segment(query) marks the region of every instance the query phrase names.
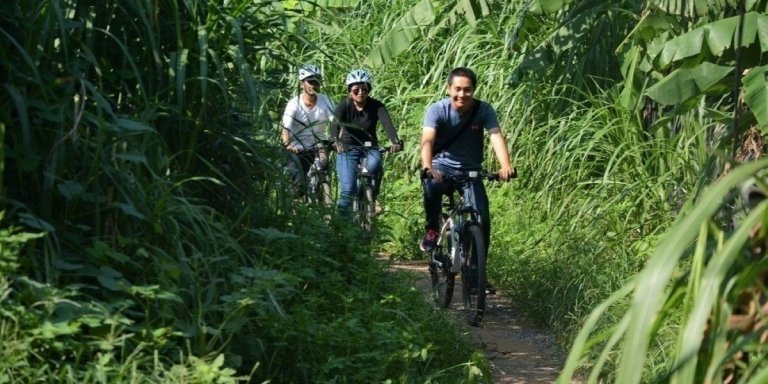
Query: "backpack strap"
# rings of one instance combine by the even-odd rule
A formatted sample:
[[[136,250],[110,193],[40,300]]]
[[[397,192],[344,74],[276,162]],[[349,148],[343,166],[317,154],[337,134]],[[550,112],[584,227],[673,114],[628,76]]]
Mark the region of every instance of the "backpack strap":
[[[482,101],[473,98],[473,109],[469,115],[465,115],[461,121],[457,125],[458,129],[454,135],[444,142],[438,146],[436,141],[433,150],[433,156],[441,152],[449,147],[464,133],[474,119],[478,112],[482,103]]]

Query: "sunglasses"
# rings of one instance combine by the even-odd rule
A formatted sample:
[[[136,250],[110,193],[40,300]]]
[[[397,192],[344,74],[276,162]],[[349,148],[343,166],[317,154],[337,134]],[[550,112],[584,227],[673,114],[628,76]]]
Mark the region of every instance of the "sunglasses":
[[[305,82],[315,87],[320,86],[320,82],[317,80],[305,80]]]
[[[356,87],[351,89],[351,92],[356,95],[362,93],[368,94],[369,90],[367,87]]]

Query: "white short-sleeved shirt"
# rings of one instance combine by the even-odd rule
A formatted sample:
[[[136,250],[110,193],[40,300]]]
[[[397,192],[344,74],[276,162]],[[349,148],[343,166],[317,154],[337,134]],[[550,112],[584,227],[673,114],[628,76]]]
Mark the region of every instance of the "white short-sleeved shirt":
[[[328,123],[333,119],[334,113],[333,103],[326,94],[318,93],[315,106],[311,109],[307,107],[300,95],[292,98],[288,103],[283,114],[281,123],[282,127],[289,131],[290,139],[290,144],[295,146],[300,149],[309,149],[315,147],[318,141],[327,139],[327,133]]]

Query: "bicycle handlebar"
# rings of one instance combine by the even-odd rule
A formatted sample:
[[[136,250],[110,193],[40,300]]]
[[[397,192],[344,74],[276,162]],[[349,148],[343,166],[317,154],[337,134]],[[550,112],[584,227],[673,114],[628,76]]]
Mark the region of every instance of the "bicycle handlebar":
[[[371,151],[375,150],[378,151],[383,154],[389,152],[391,148],[391,146],[382,147],[378,146],[371,146],[373,145],[367,146],[362,145],[342,144],[345,149],[346,152],[346,148],[355,148],[362,149],[367,151]],[[333,145],[330,145],[329,148],[333,151],[337,151],[337,147]]]
[[[453,176],[443,175],[444,179],[456,181],[458,182],[475,179],[485,179],[491,181],[500,181],[499,174],[494,172],[483,170],[479,171],[461,171],[461,174],[457,176]],[[420,172],[422,180],[429,179],[433,179],[432,175],[427,171],[430,170],[425,168]],[[509,178],[512,179],[517,177],[517,173],[516,168],[513,167]]]

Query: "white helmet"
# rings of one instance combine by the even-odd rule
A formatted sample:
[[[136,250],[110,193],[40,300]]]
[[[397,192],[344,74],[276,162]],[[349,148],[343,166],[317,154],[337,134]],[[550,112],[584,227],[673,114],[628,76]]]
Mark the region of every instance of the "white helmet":
[[[363,69],[354,69],[347,74],[346,81],[346,85],[349,86],[356,83],[365,83],[369,84],[369,87],[372,86],[372,81],[373,79],[370,73]]]
[[[311,64],[307,64],[300,67],[298,73],[298,77],[300,82],[309,77],[315,77],[321,80],[322,76],[322,73],[319,67],[315,65]]]

